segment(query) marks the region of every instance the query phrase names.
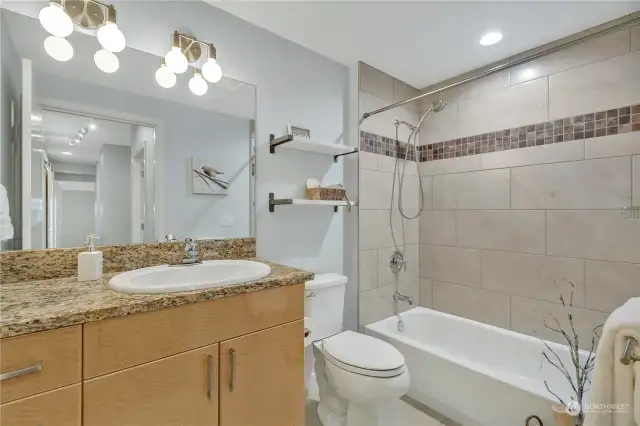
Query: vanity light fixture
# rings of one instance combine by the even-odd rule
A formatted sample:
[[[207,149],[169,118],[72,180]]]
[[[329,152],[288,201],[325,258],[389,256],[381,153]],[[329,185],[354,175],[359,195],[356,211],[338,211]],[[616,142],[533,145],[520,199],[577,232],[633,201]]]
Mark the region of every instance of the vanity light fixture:
[[[165,88],[169,88],[173,87],[176,83],[176,76],[174,72],[170,70],[166,64],[165,60],[163,57],[161,60],[161,64],[160,68],[156,71],[155,76],[157,82],[160,86]]]
[[[42,26],[52,35],[45,40],[45,50],[53,58],[60,61],[69,61],[73,55],[73,48],[65,37],[71,35],[75,25],[83,29],[95,32],[102,49],[94,55],[94,61],[100,70],[108,73],[115,72],[119,66],[119,62],[113,53],[121,52],[126,46],[126,38],[116,23],[116,11],[114,7],[96,0],[50,0],[49,5],[40,11],[39,18]]]
[[[97,51],[94,55],[94,62],[99,69],[104,72],[109,74],[114,72],[118,70],[119,66],[119,59],[115,54],[110,51],[105,49],[102,49]]]
[[[205,94],[208,90],[208,85],[206,81],[203,77],[202,73],[200,69],[195,69],[193,77],[189,80],[189,88],[192,93],[197,96],[201,96]]]
[[[171,50],[165,55],[160,67],[155,74],[155,78],[159,85],[166,88],[170,88],[174,86],[176,81],[176,74],[184,73],[188,68],[190,63],[197,67],[192,78],[189,80],[189,87],[192,93],[198,96],[204,95],[208,89],[207,81],[211,83],[217,83],[222,79],[223,73],[216,57],[216,47],[211,43],[206,43],[198,40],[190,36],[175,31],[172,35],[172,45]],[[207,55],[206,59],[203,58],[203,48],[207,48]],[[202,64],[200,69],[198,64]]]

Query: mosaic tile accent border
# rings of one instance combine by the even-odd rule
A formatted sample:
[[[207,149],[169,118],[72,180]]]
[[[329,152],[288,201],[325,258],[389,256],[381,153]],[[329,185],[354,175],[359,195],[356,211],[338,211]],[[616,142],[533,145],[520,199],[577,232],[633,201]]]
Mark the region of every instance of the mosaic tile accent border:
[[[420,162],[431,161],[535,146],[552,144],[576,140],[633,132],[640,132],[640,104],[586,114],[541,123],[533,124],[424,145],[418,146]],[[405,143],[399,141],[399,147],[393,139],[361,131],[360,136],[360,150],[393,157],[399,154],[403,156]],[[412,154],[409,159],[415,161]]]

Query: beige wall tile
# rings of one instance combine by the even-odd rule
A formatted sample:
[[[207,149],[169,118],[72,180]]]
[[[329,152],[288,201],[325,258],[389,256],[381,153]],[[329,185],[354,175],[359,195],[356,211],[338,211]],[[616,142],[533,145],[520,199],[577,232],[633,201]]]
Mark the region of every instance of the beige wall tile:
[[[586,307],[592,309],[607,312],[611,312],[623,304],[630,298],[640,296],[640,265],[636,264],[592,261],[587,261],[586,272],[587,297],[586,302]]]
[[[360,327],[386,318],[395,314],[394,309],[394,302],[393,298],[394,286],[387,286],[361,292],[359,296],[359,317]]]
[[[453,211],[434,210],[430,211],[425,211],[421,214],[419,223],[420,231],[420,242],[426,244],[452,246],[456,246],[456,225],[455,214]]]
[[[401,313],[413,308],[419,305],[420,293],[420,283],[418,278],[403,282],[398,283],[398,292],[403,295],[407,296],[412,297],[413,301],[413,305],[403,301],[395,301],[396,312]]]
[[[378,171],[382,171],[386,172],[393,173],[396,161],[396,158],[383,155],[377,155],[377,164],[376,166]],[[402,163],[400,161],[397,167],[400,167]]]
[[[359,280],[360,286],[359,290],[360,292],[372,289],[377,287],[377,252],[374,248],[373,250],[361,250],[359,253]]]
[[[458,210],[456,214],[457,228],[457,245],[462,247],[536,254],[545,254],[545,215],[544,211],[532,211],[516,210],[510,211],[498,210],[484,211],[480,210],[472,211]]]
[[[631,105],[638,100],[638,93],[640,93],[640,51],[630,53],[615,57],[549,76],[549,115],[550,120],[586,113]]]
[[[492,170],[434,176],[434,208],[447,210],[454,209],[509,209],[510,205],[510,173],[509,169],[498,169]]]
[[[622,156],[629,155],[640,154],[640,132],[626,133],[595,138],[585,139],[585,158],[590,159]]]
[[[496,91],[510,86],[510,79],[509,70],[505,70],[479,79],[435,94],[421,99],[421,111],[425,111],[431,106],[433,102],[443,99],[447,101],[450,106],[468,98]],[[437,86],[431,86],[421,91],[424,93],[437,89]]]
[[[511,329],[517,332],[542,338],[564,344],[567,343],[561,335],[545,328],[543,322],[543,316],[544,314],[548,324],[554,320],[548,315],[550,314],[558,320],[564,330],[570,330],[567,317],[567,311],[559,304],[514,296],[511,296]],[[583,349],[589,349],[591,341],[592,333],[594,328],[602,324],[606,321],[607,314],[601,312],[580,308],[573,307],[572,311],[574,319],[574,324]]]
[[[631,204],[631,164],[630,157],[617,157],[615,158],[577,161],[543,165],[520,167],[511,169],[511,208],[518,209],[618,209]]]
[[[364,210],[371,209],[390,209],[393,175],[390,173],[362,169],[360,170],[359,193],[359,207]]]
[[[631,49],[632,51],[640,49],[640,25],[636,25],[632,27],[631,28]]]
[[[553,255],[598,260],[640,263],[640,228],[637,221],[626,219],[616,210],[581,210],[550,211],[547,214],[547,255]]]
[[[459,121],[459,137],[514,127],[524,124],[548,121],[548,83],[546,77],[493,92],[470,98],[459,103],[458,113]]]
[[[482,164],[482,169],[491,169],[553,163],[584,159],[584,141],[580,140],[550,145],[545,145],[491,153],[481,154]]]
[[[632,206],[640,206],[640,155],[636,155],[632,157],[632,170],[633,168],[632,177],[633,182],[632,185],[633,190],[632,199]]]
[[[407,263],[406,269],[401,270],[398,274],[394,274],[390,269],[389,264],[392,254],[397,250],[393,247],[381,249],[378,250],[378,258],[377,263],[378,287],[389,285],[395,285],[396,282],[401,282],[410,281],[419,277],[419,270],[420,266],[419,261],[419,249],[418,245],[408,245],[404,257]]]
[[[479,170],[482,168],[480,155],[474,155],[470,156],[425,162],[421,162],[419,165],[421,176],[429,176],[443,174],[456,173]]]
[[[422,245],[420,255],[420,277],[470,286],[480,287],[482,274],[481,257],[481,251],[479,250],[440,246]]]
[[[458,138],[458,108],[457,104],[449,104],[445,109],[437,113],[426,118],[420,136],[420,143],[423,145]],[[423,113],[427,111],[424,109]]]
[[[429,176],[429,177],[421,177],[422,182],[422,186],[424,201],[424,206],[426,210],[431,210],[433,207],[433,177]]]
[[[421,93],[419,90],[397,79],[393,78],[393,102],[399,102],[404,101],[417,96]],[[418,106],[418,102],[412,104],[417,111]]]
[[[460,285],[434,281],[434,292],[433,306],[436,310],[462,317],[504,328],[509,328],[510,322],[510,296],[507,294],[496,292]]]
[[[360,250],[379,248],[393,247],[394,245],[389,225],[389,209],[385,210],[360,210],[359,223],[359,230]],[[399,212],[396,209],[393,213],[393,227],[398,245],[404,244],[402,226],[404,221],[405,237],[408,244],[417,244],[419,241],[419,220],[412,220],[402,219]]]
[[[400,186],[399,178],[396,178],[396,183],[394,195],[394,209],[398,209],[400,193],[402,193],[402,205],[404,214],[414,218],[419,212],[419,194],[420,188],[418,176],[413,176],[405,175],[402,188]],[[387,198],[387,203],[390,201]]]
[[[428,279],[420,278],[419,281],[419,306],[428,308],[432,308],[433,304],[433,285],[432,280]]]
[[[373,133],[390,138],[395,138],[396,132],[393,124],[395,119],[403,120],[416,125],[418,119],[416,111],[408,107],[399,107],[370,117],[363,121],[360,126],[360,130]],[[360,114],[381,108],[390,104],[390,102],[380,98],[368,92],[360,90],[359,93],[359,104]],[[398,140],[406,142],[411,131],[405,126],[400,126],[398,130]]]
[[[493,290],[558,303],[560,294],[569,300],[573,288],[574,294],[574,305],[584,307],[584,260],[567,258],[489,251],[482,251],[482,287],[489,290]]]
[[[361,151],[358,153],[359,159],[359,167],[362,169],[377,170],[377,159],[378,155],[368,152]]]
[[[619,55],[629,52],[629,29],[625,29],[605,36],[597,38],[588,42],[580,44],[568,49],[562,50],[521,65],[511,68],[511,84],[517,84],[534,79],[546,76]]]
[[[375,68],[361,62],[360,67],[360,89],[392,103],[394,100],[394,84],[393,82],[394,78],[383,72],[378,70]]]

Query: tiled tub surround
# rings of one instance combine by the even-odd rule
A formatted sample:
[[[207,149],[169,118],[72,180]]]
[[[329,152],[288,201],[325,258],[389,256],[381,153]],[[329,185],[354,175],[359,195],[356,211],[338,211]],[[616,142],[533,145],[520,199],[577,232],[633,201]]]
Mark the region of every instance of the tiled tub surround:
[[[619,210],[627,205],[640,206],[640,134],[638,127],[640,96],[640,27],[632,27],[424,99],[422,110],[441,97],[449,102],[447,108],[427,120],[420,136],[422,160],[419,164],[426,206],[419,221],[405,222],[411,263],[415,250],[413,233],[418,226],[419,301],[424,306],[524,333],[558,340],[558,336],[544,328],[540,317],[544,311],[564,318],[557,296],[561,290],[566,293],[569,280],[575,284],[575,320],[582,341],[587,341],[592,328],[604,322],[609,313],[628,298],[640,295],[640,221],[624,218]],[[361,134],[365,146],[360,154],[360,201],[365,200],[365,208],[360,207],[360,326],[393,314],[393,302],[388,302],[395,286],[378,276],[386,272],[387,254],[391,248],[387,207],[389,203],[393,158],[367,148],[366,139],[379,141],[370,135]],[[404,116],[407,112],[393,110],[375,124],[364,122],[361,130],[393,139],[393,118]],[[501,150],[496,130],[503,128]],[[505,149],[505,128],[509,134],[509,149]]]
[[[77,257],[80,252],[86,251],[86,248],[78,248],[14,251],[0,253],[0,284],[71,277],[77,275]],[[96,249],[103,252],[103,270],[105,274],[126,271],[146,267],[164,264],[178,263],[185,257],[184,248],[184,243],[177,242],[173,243],[158,243],[100,246]],[[217,240],[198,240],[198,257],[203,260],[252,258],[256,256],[256,238],[233,238]]]

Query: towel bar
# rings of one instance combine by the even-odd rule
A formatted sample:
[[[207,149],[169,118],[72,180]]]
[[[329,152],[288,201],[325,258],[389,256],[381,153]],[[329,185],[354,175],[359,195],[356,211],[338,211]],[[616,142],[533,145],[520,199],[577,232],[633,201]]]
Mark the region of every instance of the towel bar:
[[[623,355],[620,359],[620,362],[625,365],[629,365],[631,362],[640,361],[640,357],[638,357],[633,354],[634,350],[634,346],[638,343],[635,338],[631,337],[627,337],[627,338]]]

